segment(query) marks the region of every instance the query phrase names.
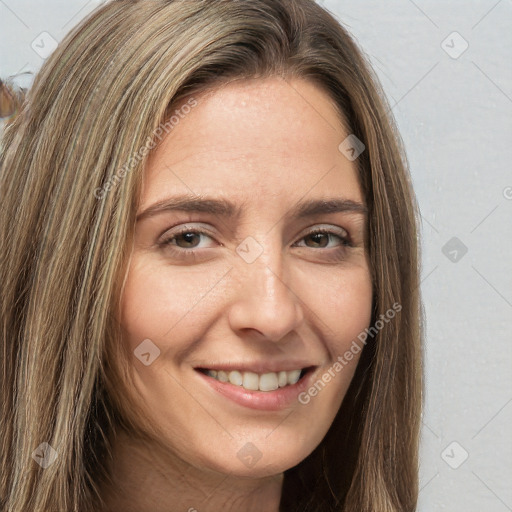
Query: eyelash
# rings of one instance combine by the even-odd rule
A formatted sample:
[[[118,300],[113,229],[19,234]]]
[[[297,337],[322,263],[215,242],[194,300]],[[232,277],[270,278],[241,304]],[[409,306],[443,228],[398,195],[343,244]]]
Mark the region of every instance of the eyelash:
[[[354,247],[348,235],[344,236],[332,230],[322,228],[318,228],[307,233],[299,240],[302,240],[313,235],[319,234],[330,235],[338,238],[341,242],[340,246],[333,250],[334,252],[344,254],[348,246],[349,247]],[[211,238],[213,238],[211,234],[203,230],[195,228],[184,228],[166,238],[158,244],[163,248],[168,248],[176,244],[171,243],[178,237],[185,234],[194,234],[205,235]],[[196,258],[198,249],[185,249],[181,248],[177,249],[171,247],[171,252],[175,255],[184,259],[189,258]],[[326,248],[318,248],[322,250]]]

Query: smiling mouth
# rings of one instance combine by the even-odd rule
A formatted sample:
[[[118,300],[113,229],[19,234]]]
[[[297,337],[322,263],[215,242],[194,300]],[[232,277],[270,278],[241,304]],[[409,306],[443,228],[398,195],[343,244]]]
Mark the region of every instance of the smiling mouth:
[[[261,374],[247,371],[232,370],[230,371],[206,369],[204,368],[197,368],[198,371],[220,382],[227,383],[244,388],[249,391],[257,391],[268,392],[294,385],[301,380],[304,376],[316,367],[309,367],[288,371],[270,372]]]

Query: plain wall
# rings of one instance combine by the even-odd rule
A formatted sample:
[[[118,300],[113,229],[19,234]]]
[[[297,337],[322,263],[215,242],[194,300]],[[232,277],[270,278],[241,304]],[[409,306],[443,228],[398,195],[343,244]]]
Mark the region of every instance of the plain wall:
[[[511,0],[434,1],[390,0],[386,1],[326,0],[319,2],[334,13],[354,35],[375,68],[389,99],[407,150],[414,185],[422,215],[423,278],[422,285],[426,319],[425,357],[426,369],[426,393],[422,435],[420,512],[445,510],[453,512],[481,511],[496,512],[512,510],[512,440],[510,435],[512,419],[512,339],[509,328],[512,317],[512,4]],[[44,31],[58,42],[75,24],[102,2],[70,0],[1,0],[0,5],[0,77],[4,78],[28,70],[36,72],[44,60],[30,45],[38,43],[41,54],[50,42]]]

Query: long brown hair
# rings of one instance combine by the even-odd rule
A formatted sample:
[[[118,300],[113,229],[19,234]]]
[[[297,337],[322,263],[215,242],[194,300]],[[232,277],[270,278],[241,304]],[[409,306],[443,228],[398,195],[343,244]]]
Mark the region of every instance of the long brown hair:
[[[99,460],[108,456],[111,441],[123,419],[118,412],[118,379],[109,363],[120,334],[117,320],[122,284],[126,271],[142,176],[147,155],[134,162],[119,181],[119,171],[171,114],[174,106],[185,97],[216,87],[227,80],[273,76],[309,79],[328,92],[341,113],[340,121],[367,146],[357,161],[362,189],[369,212],[368,249],[373,281],[374,303],[372,325],[398,302],[402,311],[368,339],[347,395],[329,432],[310,456],[285,473],[281,511],[403,512],[415,510],[418,491],[418,444],[422,398],[421,340],[416,208],[401,142],[377,79],[347,30],[312,0],[151,0],[125,0],[106,3],[71,31],[42,66],[17,117],[5,128],[0,159],[1,312],[0,508],[6,512],[91,511],[100,509],[99,482],[108,476]],[[56,451],[57,459],[43,471],[31,456],[44,441]]]

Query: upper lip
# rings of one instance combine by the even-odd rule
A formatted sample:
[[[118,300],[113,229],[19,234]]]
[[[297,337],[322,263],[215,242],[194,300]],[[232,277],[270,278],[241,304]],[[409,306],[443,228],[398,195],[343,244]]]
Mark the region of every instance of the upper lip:
[[[301,370],[318,366],[307,361],[297,361],[275,362],[265,361],[255,362],[241,362],[237,363],[233,362],[225,363],[215,363],[199,364],[194,366],[195,369],[212,370],[220,370],[228,372],[233,371],[251,372],[260,374],[285,371]]]

